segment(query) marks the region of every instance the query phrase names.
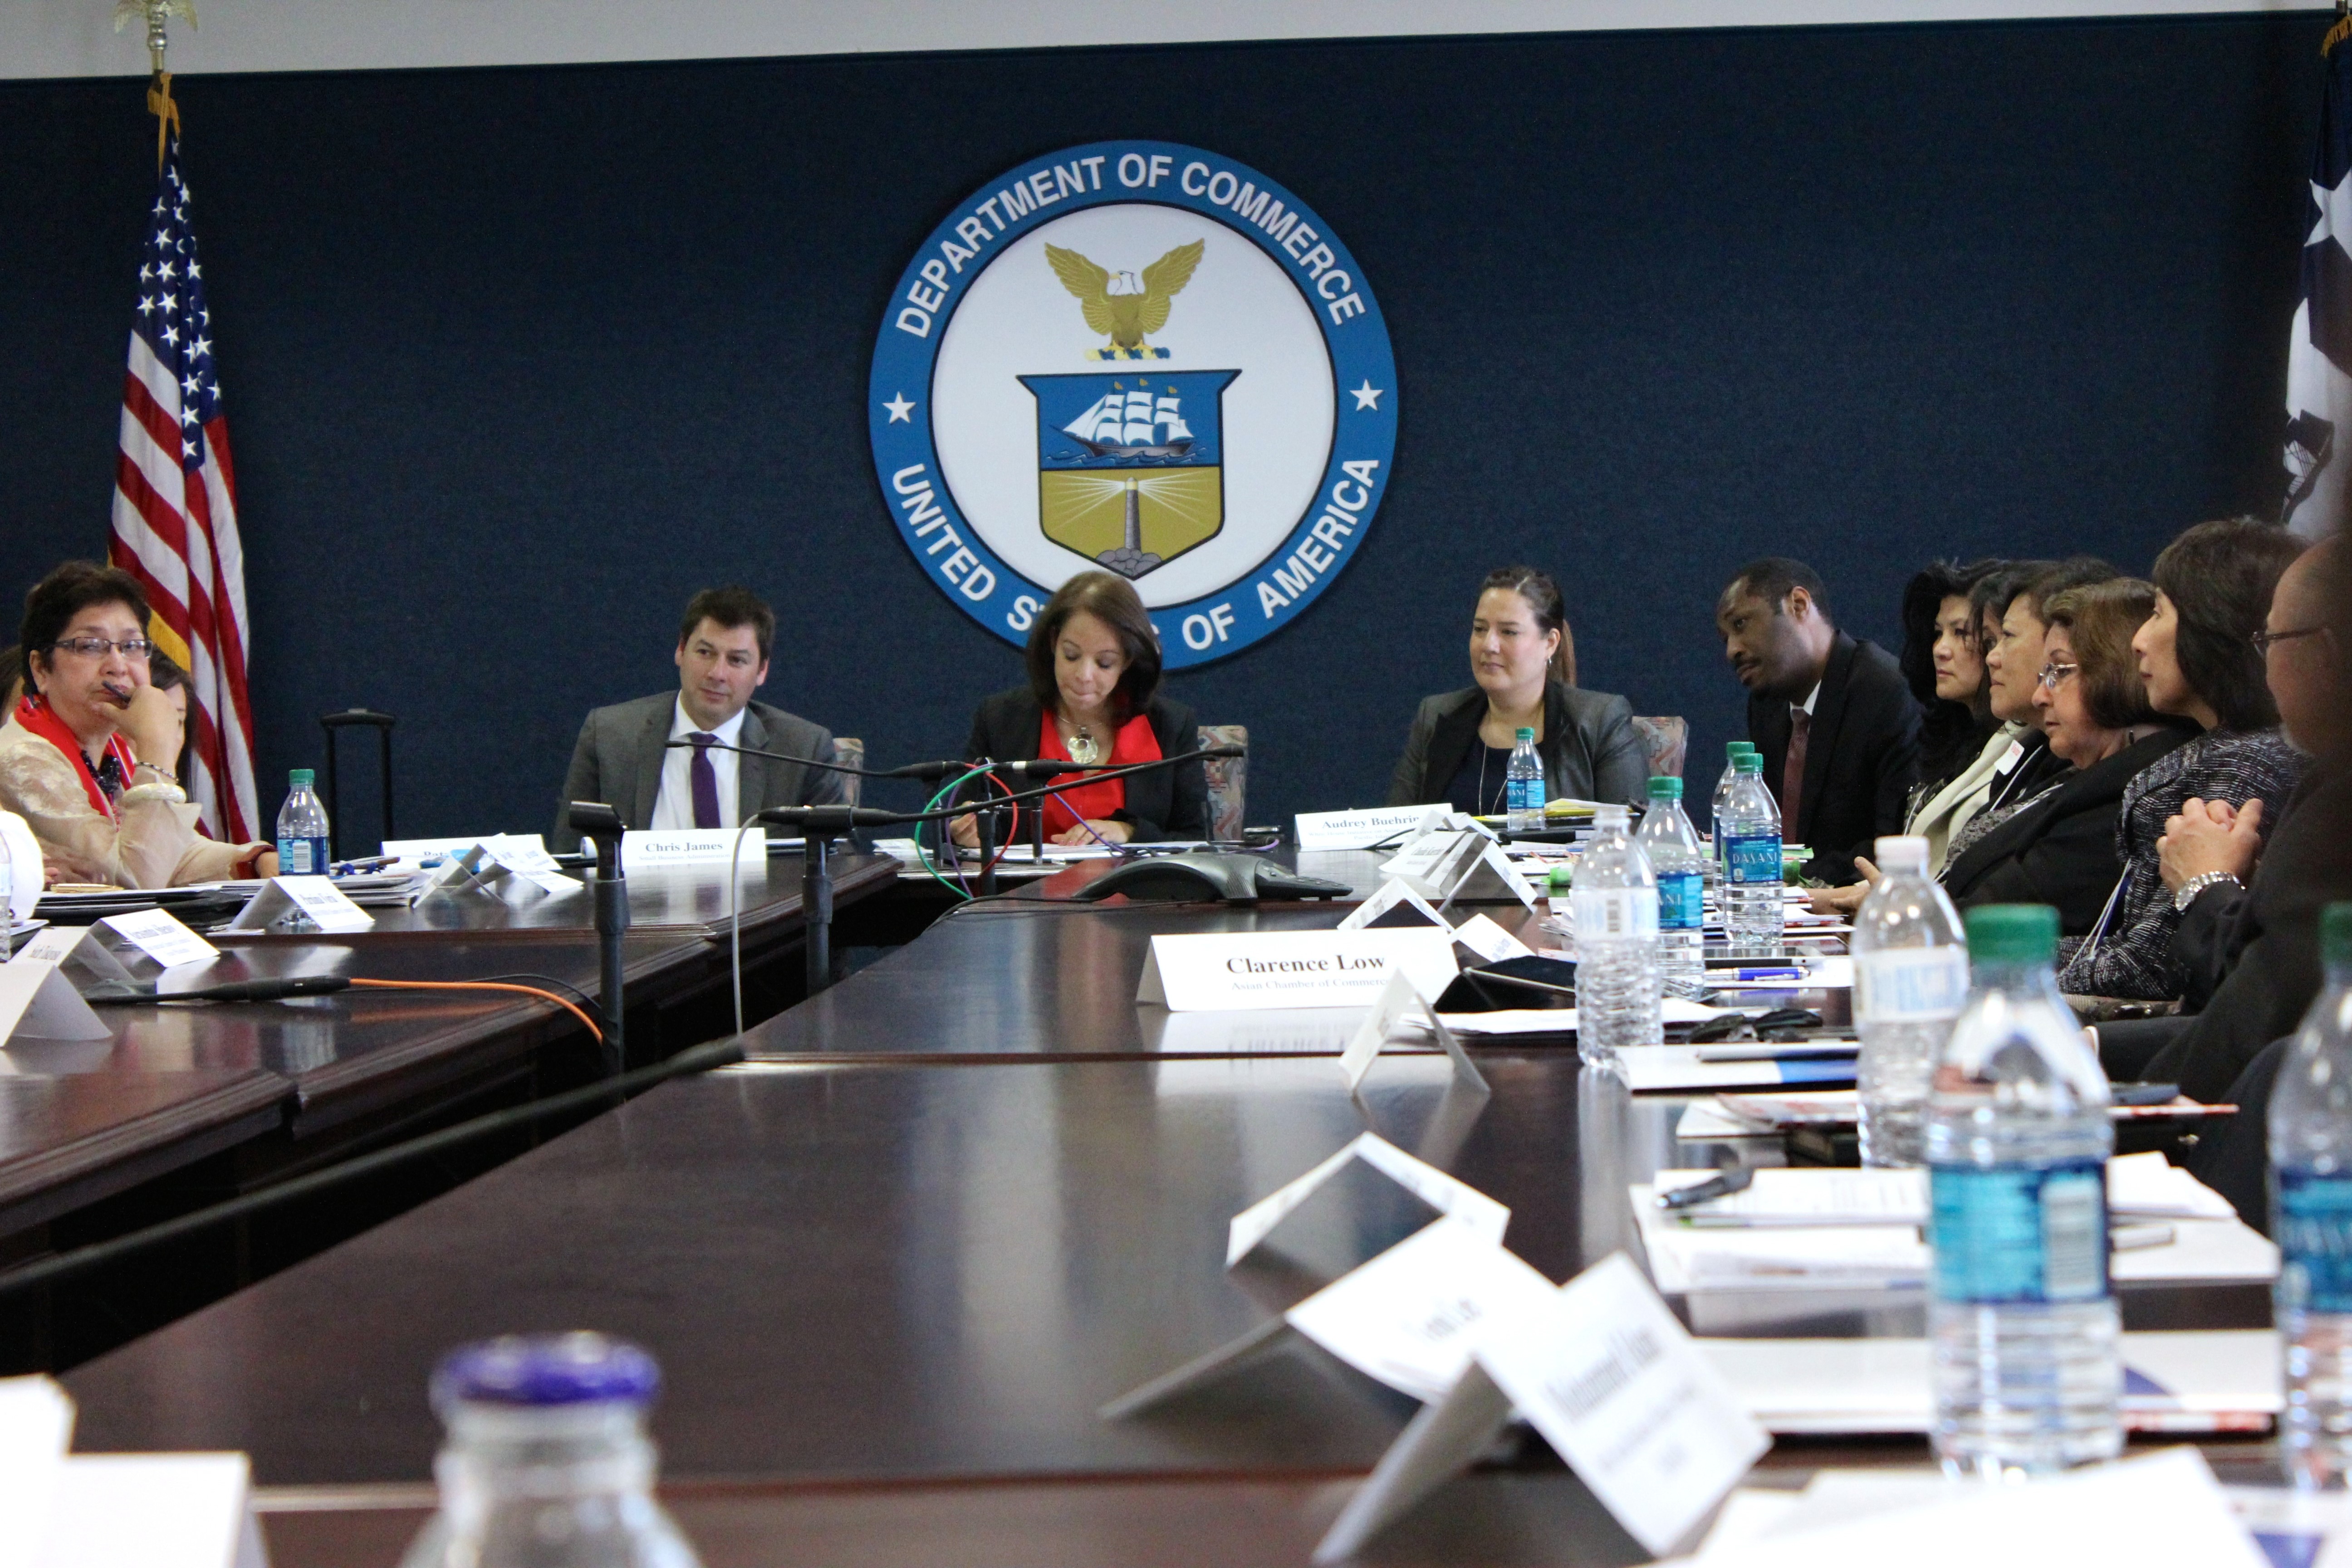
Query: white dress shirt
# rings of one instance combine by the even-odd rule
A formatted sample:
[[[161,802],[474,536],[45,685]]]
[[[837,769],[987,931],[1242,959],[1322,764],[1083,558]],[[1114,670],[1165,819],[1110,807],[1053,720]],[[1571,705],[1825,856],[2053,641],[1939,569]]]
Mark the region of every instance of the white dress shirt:
[[[1801,711],[1809,717],[1813,715],[1822,683],[1818,681],[1802,703],[1791,705],[1792,720],[1795,712]]]
[[[659,789],[649,826],[654,830],[692,829],[696,826],[691,771],[695,752],[690,746],[668,750],[664,762]],[[739,755],[715,748],[708,750],[716,782],[720,826],[740,826]],[[702,731],[688,716],[680,699],[675,708],[670,740],[681,742]],[[739,745],[745,712],[740,710],[712,731],[724,745]]]

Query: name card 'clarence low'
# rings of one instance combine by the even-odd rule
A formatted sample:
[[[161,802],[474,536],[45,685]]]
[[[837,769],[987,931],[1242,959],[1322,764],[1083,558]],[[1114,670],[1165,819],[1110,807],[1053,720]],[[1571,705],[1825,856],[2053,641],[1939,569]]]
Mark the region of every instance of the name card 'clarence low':
[[[1269,931],[1155,935],[1139,983],[1136,1000],[1181,1011],[1368,1006],[1379,1001],[1393,965],[1423,994],[1437,996],[1458,971],[1450,931],[1439,927],[1345,931]]]

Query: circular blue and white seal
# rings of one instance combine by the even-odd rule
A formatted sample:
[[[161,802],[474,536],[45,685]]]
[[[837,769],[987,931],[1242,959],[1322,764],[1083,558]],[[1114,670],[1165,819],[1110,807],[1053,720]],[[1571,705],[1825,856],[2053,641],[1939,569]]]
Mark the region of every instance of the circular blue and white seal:
[[[1152,613],[1169,668],[1202,664],[1240,650],[1297,616],[1359,551],[1389,484],[1399,415],[1394,359],[1378,304],[1349,249],[1289,191],[1231,159],[1177,143],[1120,141],[1083,145],[1040,158],[977,190],[942,222],[904,271],[880,326],[868,392],[872,447],[882,492],[915,559],[958,606],[1007,642],[1022,644],[1045,598],[1075,573],[1102,567],[1130,579]]]

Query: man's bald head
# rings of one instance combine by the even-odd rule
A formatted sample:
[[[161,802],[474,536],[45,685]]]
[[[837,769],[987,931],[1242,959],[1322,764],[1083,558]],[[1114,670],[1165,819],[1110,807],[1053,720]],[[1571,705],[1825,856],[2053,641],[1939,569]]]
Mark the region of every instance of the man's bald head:
[[[2344,675],[2347,650],[2338,646],[2344,631],[2332,624],[2334,587],[2345,574],[2347,544],[2339,534],[2311,547],[2288,566],[2274,588],[2264,628],[2273,639],[2265,660],[2265,681],[2278,706],[2286,736],[2301,752],[2340,759],[2352,751],[2352,722],[2345,713],[2350,698]]]

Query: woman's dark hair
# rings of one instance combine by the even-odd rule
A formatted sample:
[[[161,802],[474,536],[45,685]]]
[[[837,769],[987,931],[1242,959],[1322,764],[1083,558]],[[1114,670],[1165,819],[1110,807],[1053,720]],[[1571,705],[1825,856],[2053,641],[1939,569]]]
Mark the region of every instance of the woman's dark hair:
[[[25,614],[20,628],[20,645],[26,658],[26,681],[28,691],[40,689],[32,661],[37,654],[47,659],[56,642],[83,610],[117,602],[130,606],[143,629],[151,617],[147,599],[138,581],[124,570],[93,562],[70,560],[55,568],[26,595]]]
[[[12,689],[19,687],[26,676],[26,663],[21,647],[13,645],[0,650],[0,698],[5,698]],[[0,721],[5,721],[7,713],[0,711]],[[14,701],[8,703],[8,708],[13,711]]]
[[[1946,598],[1969,598],[1976,585],[2008,564],[1993,559],[1967,563],[1934,562],[1915,575],[1906,586],[1901,602],[1901,622],[1906,635],[1899,664],[1913,692],[1927,711],[1921,729],[1921,780],[1938,786],[1955,776],[1973,760],[1998,722],[1990,714],[1989,684],[1980,678],[1976,694],[1966,703],[1937,698],[1933,647],[1938,637],[1937,621]],[[1981,658],[1980,619],[1972,603],[1968,637]]]
[[[2021,597],[2030,602],[2037,618],[2049,623],[2048,605],[2059,595],[2074,588],[2121,579],[2124,575],[2106,561],[2087,555],[2076,555],[2045,566],[2015,589],[2002,613]]]
[[[187,672],[160,646],[152,650],[149,658],[149,684],[160,690],[169,690],[186,683],[188,679]]]
[[[2200,523],[2183,531],[2157,557],[2153,574],[2156,587],[2170,600],[2176,612],[2175,657],[2189,689],[2213,709],[2221,728],[2235,731],[2263,730],[2279,722],[2276,706],[2267,688],[2263,658],[2250,639],[2263,627],[2276,583],[2306,543],[2276,526],[2248,516]]]
[[[1061,700],[1055,673],[1056,644],[1067,619],[1083,610],[1113,630],[1127,662],[1109,703],[1114,715],[1121,723],[1143,710],[1158,690],[1162,668],[1161,654],[1154,629],[1138,593],[1127,579],[1105,571],[1086,571],[1069,579],[1053,595],[1040,611],[1026,645],[1025,664],[1033,693],[1047,712],[1058,712]]]
[[[2142,579],[2118,577],[2061,590],[2042,603],[2040,616],[2049,626],[2068,629],[2085,710],[2094,722],[2110,731],[2154,721],[2158,716],[2150,705],[2131,645],[2133,637],[2154,609],[2155,586]]]
[[[1503,568],[1489,573],[1479,586],[1479,597],[1488,591],[1502,590],[1517,594],[1528,603],[1541,631],[1559,631],[1561,639],[1549,663],[1550,678],[1574,688],[1577,668],[1572,632],[1565,617],[1563,598],[1552,576],[1533,567],[1521,565]]]
[[[2038,577],[2059,564],[2049,560],[2020,560],[2002,563],[1978,581],[1969,591],[1970,606],[1980,629],[1989,617],[1997,628],[2013,599]]]

